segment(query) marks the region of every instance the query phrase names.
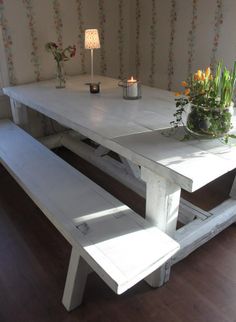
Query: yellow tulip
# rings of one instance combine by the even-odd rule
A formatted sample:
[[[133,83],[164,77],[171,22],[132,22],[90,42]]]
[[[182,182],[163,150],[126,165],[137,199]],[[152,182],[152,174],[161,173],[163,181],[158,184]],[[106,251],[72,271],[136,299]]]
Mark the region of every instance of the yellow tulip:
[[[200,80],[202,77],[202,72],[203,71],[199,70],[197,72],[198,79]]]
[[[206,77],[205,73],[202,73],[201,81],[202,80],[203,82],[206,78]]]
[[[194,79],[195,81],[199,80],[198,74],[196,72],[194,75]]]
[[[208,69],[207,67],[205,74],[207,79],[211,74],[211,70],[209,66]]]
[[[181,84],[183,87],[187,87],[188,85],[186,81],[182,81]]]

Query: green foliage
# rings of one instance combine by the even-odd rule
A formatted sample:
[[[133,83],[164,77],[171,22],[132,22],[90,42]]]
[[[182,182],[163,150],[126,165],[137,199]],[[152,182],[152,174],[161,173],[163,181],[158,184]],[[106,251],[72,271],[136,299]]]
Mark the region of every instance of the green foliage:
[[[177,93],[178,98],[176,98],[176,111],[173,115],[175,119],[171,123],[172,127],[176,128],[183,125],[182,116],[186,111],[186,107],[189,103],[191,107],[191,111],[188,117],[187,126],[190,131],[214,137],[225,136],[226,138],[226,134],[231,128],[231,115],[229,111],[233,99],[236,80],[236,62],[235,62],[232,70],[228,70],[225,66],[224,69],[222,62],[218,62],[215,75],[212,74],[209,66],[205,71],[199,70],[188,78],[187,82],[182,82],[182,85],[185,89],[183,93]],[[229,134],[226,140],[224,141],[228,141]],[[231,134],[230,137],[234,137]]]
[[[232,101],[234,92],[236,77],[236,61],[234,64],[233,70],[229,71],[226,67],[223,70],[222,62],[219,62],[217,66],[215,76],[211,74],[211,71],[209,67],[205,71],[199,70],[188,78],[187,82],[182,82],[184,83],[185,91],[182,93],[187,96],[189,102],[197,106],[217,108],[222,108],[229,107]]]

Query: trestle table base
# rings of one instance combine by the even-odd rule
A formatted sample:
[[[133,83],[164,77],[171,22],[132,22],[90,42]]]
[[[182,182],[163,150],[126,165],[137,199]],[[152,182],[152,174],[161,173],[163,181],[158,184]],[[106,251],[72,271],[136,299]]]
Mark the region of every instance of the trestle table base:
[[[146,219],[171,236],[181,245],[179,252],[161,268],[146,278],[147,283],[153,287],[159,287],[169,280],[171,266],[181,260],[223,230],[236,221],[236,188],[235,182],[231,191],[231,198],[208,212],[203,210],[180,197],[180,187],[145,168],[142,168],[121,156],[119,162],[108,155],[109,150],[100,145],[96,148],[90,146],[84,142],[84,137],[73,131],[66,131],[66,132],[39,139],[42,143],[52,148],[63,146],[70,150],[116,179],[143,197],[146,195]],[[12,99],[11,100],[11,105],[14,122],[27,130],[27,108],[23,105]],[[66,284],[66,288],[77,303],[80,295],[81,283],[79,290],[71,290],[70,285],[76,285],[78,282],[67,280]],[[71,256],[70,269],[71,273],[76,266],[76,262],[82,259]],[[68,274],[71,276],[81,276],[82,279],[86,279],[87,269],[85,269],[79,274]],[[186,225],[181,228],[176,230],[177,219]]]

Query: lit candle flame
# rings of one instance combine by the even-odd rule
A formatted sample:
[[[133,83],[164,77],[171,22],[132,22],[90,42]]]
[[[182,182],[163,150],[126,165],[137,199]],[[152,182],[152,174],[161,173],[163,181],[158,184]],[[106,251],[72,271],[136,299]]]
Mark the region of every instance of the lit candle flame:
[[[130,77],[132,78],[128,80],[129,83],[133,83],[137,82],[136,78],[135,80],[133,76]]]

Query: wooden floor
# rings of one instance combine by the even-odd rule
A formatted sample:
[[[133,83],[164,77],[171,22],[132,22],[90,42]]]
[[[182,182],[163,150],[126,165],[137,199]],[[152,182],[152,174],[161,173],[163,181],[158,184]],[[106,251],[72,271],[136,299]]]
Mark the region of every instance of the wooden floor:
[[[0,322],[93,322],[217,322],[236,321],[236,226],[232,226],[202,247],[180,263],[173,267],[170,282],[160,289],[152,289],[143,282],[139,283],[124,295],[118,296],[111,291],[97,275],[91,273],[86,289],[84,304],[78,309],[69,314],[61,304],[61,300],[70,254],[70,246],[19,187],[4,169],[0,167],[1,184],[0,189]],[[67,151],[61,150],[57,152],[72,164],[96,179],[98,183],[102,185],[141,214],[144,214],[144,200],[133,193],[99,171],[83,162]],[[204,189],[192,195],[185,193],[185,197],[192,199],[199,205],[209,208],[226,198],[232,182],[232,173],[209,185],[208,190]]]

